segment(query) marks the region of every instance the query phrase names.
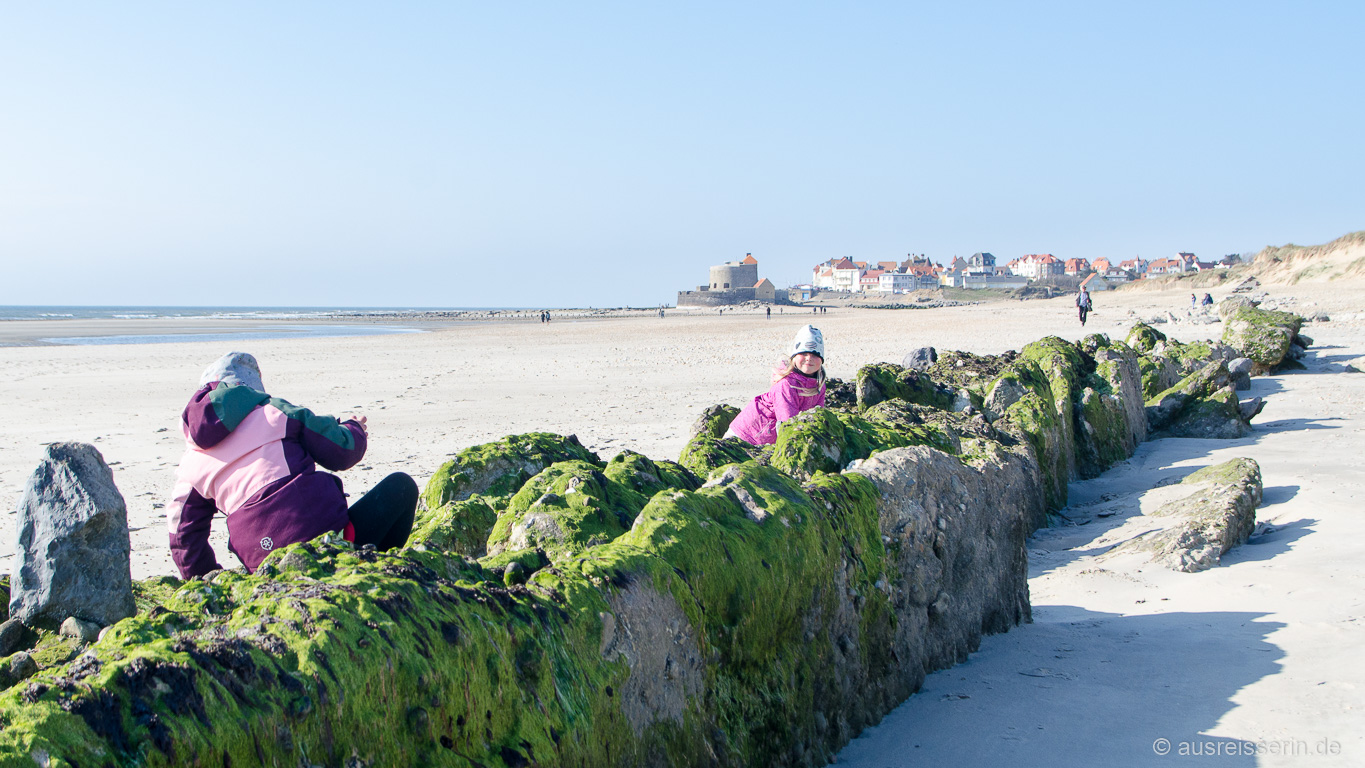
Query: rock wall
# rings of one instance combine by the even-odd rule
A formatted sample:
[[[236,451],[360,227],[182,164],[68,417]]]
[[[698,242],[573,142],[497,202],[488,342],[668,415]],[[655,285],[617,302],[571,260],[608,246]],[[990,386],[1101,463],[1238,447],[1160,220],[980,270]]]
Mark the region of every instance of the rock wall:
[[[137,583],[138,614],[114,624],[95,644],[51,647],[40,672],[0,693],[0,765],[582,765],[823,765],[840,746],[918,689],[927,673],[961,661],[989,634],[1029,620],[1026,536],[1064,503],[1069,478],[1097,473],[1128,454],[1148,432],[1143,371],[1177,364],[1144,356],[1127,344],[1094,335],[1078,346],[1053,337],[996,358],[946,352],[922,373],[884,364],[865,367],[831,407],[806,412],[783,424],[775,446],[756,447],[721,438],[735,409],[709,408],[678,463],[625,452],[605,463],[569,436],[525,434],[465,450],[433,474],[410,545],[400,552],[357,551],[334,535],[277,550],[251,577],[234,569],[183,583],[169,577]],[[1191,392],[1165,428],[1211,399],[1201,390]]]

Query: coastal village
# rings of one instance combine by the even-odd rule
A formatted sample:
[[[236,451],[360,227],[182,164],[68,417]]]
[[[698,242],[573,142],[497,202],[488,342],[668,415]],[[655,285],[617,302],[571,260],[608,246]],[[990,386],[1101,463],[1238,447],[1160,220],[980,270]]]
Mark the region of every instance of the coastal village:
[[[1091,291],[1106,291],[1121,284],[1152,277],[1229,268],[1241,262],[1239,254],[1229,254],[1216,261],[1201,261],[1194,253],[1180,252],[1173,257],[1148,260],[1139,257],[1118,261],[1103,257],[1091,261],[1085,258],[1062,259],[1051,254],[1028,254],[1001,264],[990,252],[978,252],[967,258],[956,257],[947,265],[935,262],[923,254],[910,254],[902,261],[856,261],[852,257],[832,258],[813,266],[810,282],[778,290],[769,279],[758,277],[758,260],[749,252],[744,259],[710,267],[707,284],[678,293],[678,306],[720,306],[755,301],[763,303],[784,303],[810,300],[824,291],[851,294],[899,294],[944,288],[979,289],[1018,289],[1036,283],[1072,290],[1083,284]]]

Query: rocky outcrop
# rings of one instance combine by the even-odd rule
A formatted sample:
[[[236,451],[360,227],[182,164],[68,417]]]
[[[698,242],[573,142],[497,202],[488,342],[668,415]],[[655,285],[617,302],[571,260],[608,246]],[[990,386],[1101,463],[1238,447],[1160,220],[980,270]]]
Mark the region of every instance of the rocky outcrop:
[[[130,564],[130,544],[125,503],[114,483],[112,472],[97,449],[84,443],[57,443],[46,446],[43,459],[27,483],[19,505],[17,525],[18,535],[13,580],[10,587],[9,614],[27,625],[54,630],[71,616],[105,626],[135,613]]]
[[[1026,536],[1066,502],[1066,483],[1123,459],[1147,433],[1141,352],[1097,335],[1078,345],[1052,338],[997,357],[944,352],[924,372],[870,365],[826,407],[803,413],[780,426],[776,445],[762,448],[721,437],[734,409],[712,409],[676,463],[625,452],[606,463],[569,436],[524,434],[463,451],[432,476],[409,547],[397,552],[357,551],[334,534],[274,551],[254,575],[224,570],[187,583],[167,578],[137,584],[140,611],[86,646],[87,635],[49,638],[36,674],[0,693],[0,753],[51,764],[594,765],[823,765],[838,748],[917,689],[928,672],[959,662],[988,634],[1029,619]],[[1192,389],[1173,423],[1218,393]]]
[[[1112,550],[1111,555],[1138,552],[1148,555],[1154,562],[1177,571],[1196,572],[1216,566],[1228,551],[1246,542],[1255,528],[1255,512],[1262,498],[1262,482],[1259,467],[1253,459],[1239,458],[1196,471],[1182,480],[1182,486],[1191,486],[1191,495],[1164,505],[1152,514],[1171,520],[1169,527],[1142,535]]]

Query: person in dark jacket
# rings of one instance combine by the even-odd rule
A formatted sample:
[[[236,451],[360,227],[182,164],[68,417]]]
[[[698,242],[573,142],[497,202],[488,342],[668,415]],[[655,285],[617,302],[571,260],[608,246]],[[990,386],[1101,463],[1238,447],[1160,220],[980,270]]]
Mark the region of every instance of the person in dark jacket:
[[[208,541],[212,518],[220,511],[226,518],[230,550],[251,573],[275,549],[333,531],[360,546],[373,543],[381,551],[404,545],[412,528],[418,494],[416,483],[406,473],[391,474],[348,509],[341,479],[316,467],[342,472],[359,462],[367,448],[366,420],[362,415],[345,421],[317,414],[265,393],[256,359],[248,353],[231,352],[208,366],[181,417],[186,444],[168,514],[170,546],[175,563],[183,578],[197,577],[221,567]]]

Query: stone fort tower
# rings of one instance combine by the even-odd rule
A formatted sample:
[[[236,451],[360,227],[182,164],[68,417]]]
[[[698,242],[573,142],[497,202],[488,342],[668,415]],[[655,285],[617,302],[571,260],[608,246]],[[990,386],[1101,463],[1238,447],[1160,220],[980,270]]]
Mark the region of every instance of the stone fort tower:
[[[758,275],[758,264],[751,254],[746,254],[746,258],[742,261],[736,262],[727,262],[721,265],[710,267],[709,291],[721,291],[744,288],[752,288],[759,282]]]
[[[787,290],[776,290],[770,280],[758,277],[758,262],[750,253],[746,253],[745,259],[710,267],[708,285],[699,286],[696,291],[679,291],[677,306],[720,306],[755,301],[788,304]]]

